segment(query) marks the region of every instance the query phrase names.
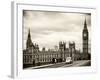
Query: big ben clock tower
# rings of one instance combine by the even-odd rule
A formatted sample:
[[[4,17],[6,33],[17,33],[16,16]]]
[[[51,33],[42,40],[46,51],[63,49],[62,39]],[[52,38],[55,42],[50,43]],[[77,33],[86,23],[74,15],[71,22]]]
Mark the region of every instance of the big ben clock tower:
[[[88,54],[88,38],[89,36],[87,27],[86,18],[84,22],[84,27],[82,35],[83,37],[83,54],[86,55]]]

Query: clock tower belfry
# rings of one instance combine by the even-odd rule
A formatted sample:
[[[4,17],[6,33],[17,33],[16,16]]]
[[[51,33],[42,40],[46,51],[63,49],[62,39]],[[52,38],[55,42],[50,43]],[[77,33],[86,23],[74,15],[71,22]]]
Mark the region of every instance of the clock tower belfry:
[[[87,27],[86,18],[84,22],[84,27],[82,35],[83,37],[83,54],[88,54],[88,38],[89,36]]]

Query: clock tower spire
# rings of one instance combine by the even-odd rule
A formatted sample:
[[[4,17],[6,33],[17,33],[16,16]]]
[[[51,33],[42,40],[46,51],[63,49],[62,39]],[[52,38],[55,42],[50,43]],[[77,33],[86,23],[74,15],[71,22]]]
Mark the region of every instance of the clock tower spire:
[[[86,19],[85,17],[84,25],[84,29],[87,29],[87,26]]]

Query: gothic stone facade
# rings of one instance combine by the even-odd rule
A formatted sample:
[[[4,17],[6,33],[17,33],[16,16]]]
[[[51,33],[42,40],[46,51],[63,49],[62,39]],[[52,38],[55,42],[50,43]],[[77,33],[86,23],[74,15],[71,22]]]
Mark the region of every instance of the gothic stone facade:
[[[50,50],[46,51],[44,47],[42,51],[39,50],[39,48],[38,44],[34,43],[36,44],[33,44],[31,39],[30,30],[29,31],[28,36],[26,44],[26,48],[27,49],[23,50],[23,67],[34,66],[40,65],[43,64],[51,63],[60,62],[64,62],[66,59],[66,57],[71,57],[75,56],[73,55],[75,52],[75,43],[73,42],[74,43],[69,43],[69,48],[66,48],[66,43],[64,42],[59,42],[59,49],[55,51],[54,49],[54,51]]]

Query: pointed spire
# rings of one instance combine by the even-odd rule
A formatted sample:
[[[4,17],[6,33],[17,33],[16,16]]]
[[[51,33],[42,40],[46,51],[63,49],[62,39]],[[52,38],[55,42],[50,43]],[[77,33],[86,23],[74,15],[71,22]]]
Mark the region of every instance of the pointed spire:
[[[30,29],[29,27],[28,38],[32,37],[31,36],[30,33]]]
[[[86,20],[86,16],[85,18],[84,25],[87,25]]]
[[[86,17],[85,18],[84,25],[84,29],[87,29]]]
[[[31,47],[33,44],[31,38],[30,30],[29,28],[28,35],[26,45],[27,48]]]

